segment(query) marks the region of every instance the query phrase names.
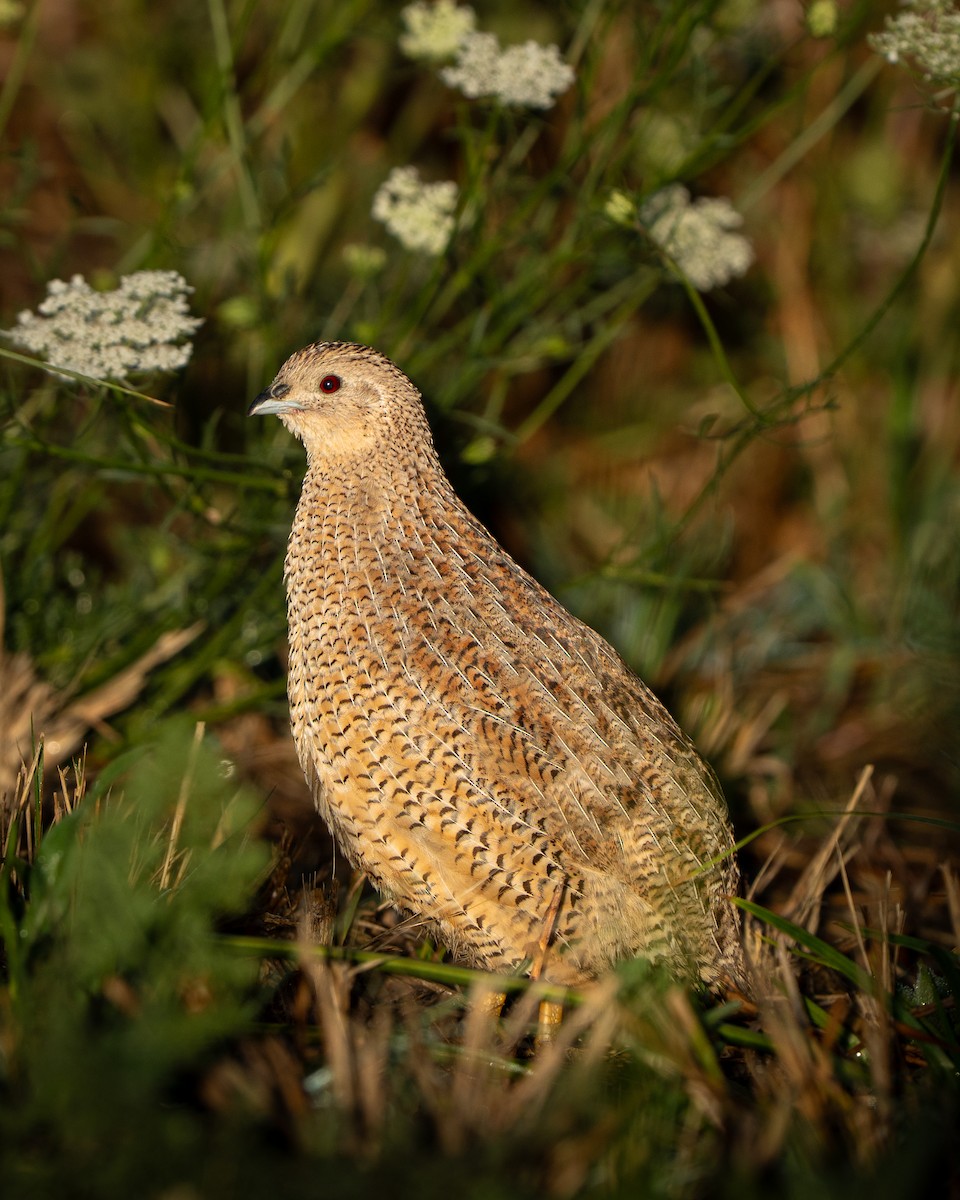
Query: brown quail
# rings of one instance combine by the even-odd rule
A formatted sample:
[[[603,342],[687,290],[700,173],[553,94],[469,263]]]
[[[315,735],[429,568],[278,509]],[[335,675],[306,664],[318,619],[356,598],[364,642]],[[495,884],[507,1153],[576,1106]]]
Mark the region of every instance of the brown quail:
[[[317,806],[349,859],[399,908],[426,919],[455,956],[480,967],[508,973],[539,956],[545,977],[566,985],[592,977],[624,957],[640,955],[664,963],[679,976],[717,984],[741,976],[733,840],[719,784],[661,704],[598,634],[575,618],[518,566],[457,498],[439,462],[418,390],[392,362],[373,349],[341,341],[311,345],[290,357],[249,413],[275,413],[305,445],[308,464],[286,556],[290,656],[288,687],[294,740]]]

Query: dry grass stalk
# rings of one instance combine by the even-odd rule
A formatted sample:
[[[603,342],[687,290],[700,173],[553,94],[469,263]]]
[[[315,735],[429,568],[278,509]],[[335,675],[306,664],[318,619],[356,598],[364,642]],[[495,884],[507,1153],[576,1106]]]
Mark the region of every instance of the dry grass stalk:
[[[534,988],[520,996],[502,1022],[495,1020],[487,1000],[490,989],[480,988],[471,992],[460,1045],[449,1068],[432,1059],[416,1014],[407,1012],[405,1023],[410,1045],[409,1066],[423,1104],[428,1111],[444,1152],[456,1156],[477,1138],[494,1141],[533,1132],[543,1122],[562,1073],[567,1088],[583,1085],[611,1048],[623,1017],[616,999],[617,981],[610,977],[584,989],[584,1002],[569,1012],[551,1040],[540,1046],[532,1062],[521,1068],[514,1057],[518,1046],[536,1025],[539,998]]]
[[[31,806],[36,800],[39,773],[43,773],[45,762],[45,738],[40,734],[30,763],[21,763],[10,791],[0,791],[0,859],[11,852],[28,862],[32,862],[38,847],[35,840],[35,822],[32,818]],[[58,768],[59,789],[52,792],[52,819],[55,824],[74,811],[80,803],[86,790],[85,759],[75,761],[72,780],[63,768]],[[16,831],[16,845],[11,847],[10,841]]]
[[[824,892],[842,868],[844,862],[856,853],[856,847],[850,843],[855,813],[867,789],[873,773],[873,765],[866,765],[861,772],[855,788],[840,818],[798,879],[787,902],[782,908],[782,915],[815,933],[818,927]],[[840,849],[839,866],[835,860]]]
[[[954,942],[954,951],[960,951],[960,879],[952,868],[946,863],[942,863],[939,868],[943,879],[948,909],[950,917]]]
[[[176,806],[170,828],[165,855],[160,874],[158,885],[161,891],[165,891],[168,885],[179,836],[190,792],[191,785],[196,768],[197,756],[204,736],[205,724],[199,721],[195,727],[193,740],[186,768],[181,782]],[[190,855],[183,855],[178,874],[178,881],[182,876]]]
[[[369,1154],[376,1151],[383,1130],[388,1100],[388,1067],[393,1021],[387,1009],[378,1010],[369,1026],[350,1016],[351,983],[358,970],[345,964],[326,962],[311,953],[312,943],[306,940],[306,928],[303,924],[298,942],[302,949],[299,959],[299,967],[312,995],[314,1018],[321,1033],[334,1105],[344,1121],[345,1135],[354,1152]]]
[[[828,888],[838,878],[845,898],[855,956],[870,982],[862,987],[849,986],[833,1001],[826,1028],[816,1031],[807,1015],[805,999],[810,987],[801,990],[787,935],[767,929],[751,916],[745,921],[753,998],[759,1010],[762,1028],[771,1041],[775,1058],[767,1061],[751,1054],[746,1060],[760,1094],[779,1110],[779,1117],[767,1121],[763,1136],[764,1154],[776,1157],[792,1124],[791,1111],[795,1107],[807,1129],[807,1138],[821,1145],[837,1140],[863,1166],[876,1158],[888,1139],[899,1085],[897,1065],[903,1054],[888,998],[897,988],[898,949],[890,936],[904,931],[906,917],[892,871],[886,870],[875,887],[869,886],[874,875],[867,871],[868,891],[856,894],[848,870],[851,861],[863,855],[863,845],[852,840],[856,812],[864,796],[872,794],[870,767],[863,770],[843,814],[802,872],[781,912],[813,933],[820,919]],[[859,1086],[841,1068],[841,1059],[848,1053],[839,1040],[852,1025],[861,1042],[853,1057],[869,1067]],[[960,893],[955,876],[943,868],[947,903],[956,931],[960,933]]]
[[[787,1136],[797,1131],[797,1115],[800,1120],[800,1135],[816,1143],[830,1138],[834,1129],[844,1132],[852,1150],[862,1152],[873,1138],[869,1113],[850,1095],[838,1077],[830,1046],[815,1036],[807,1018],[792,959],[782,940],[775,948],[765,950],[762,962],[755,964],[752,981],[763,1030],[771,1040],[774,1054],[772,1059],[751,1055],[746,1062],[756,1085],[760,1107],[771,1110],[765,1113],[762,1153],[769,1161],[783,1153]]]

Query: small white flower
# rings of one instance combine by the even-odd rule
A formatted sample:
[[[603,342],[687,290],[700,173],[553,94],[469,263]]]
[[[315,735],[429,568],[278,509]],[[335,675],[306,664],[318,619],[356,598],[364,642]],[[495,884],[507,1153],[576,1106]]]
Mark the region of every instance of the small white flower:
[[[459,89],[469,99],[493,97],[506,106],[527,107],[546,110],[553,106],[557,97],[570,87],[575,77],[573,69],[561,57],[557,45],[544,45],[531,41],[502,49],[495,35],[489,33],[471,32],[460,45],[456,62],[441,71],[441,77],[448,86]]]
[[[686,188],[674,183],[657,193],[641,208],[640,219],[650,237],[675,264],[697,290],[706,291],[744,274],[753,262],[754,256],[750,243],[744,236],[734,231],[742,225],[743,218],[726,198],[701,198],[693,203]]]
[[[458,187],[452,182],[423,183],[415,166],[395,167],[388,178],[377,191],[373,200],[372,213],[407,249],[433,256],[441,254],[449,243],[454,227],[454,216],[458,195]]]
[[[116,291],[97,292],[78,274],[69,281],[53,280],[47,286],[47,296],[35,312],[20,312],[17,327],[3,333],[15,344],[47,360],[51,366],[76,371],[97,379],[123,381],[133,372],[172,371],[184,366],[192,354],[192,342],[180,340],[191,336],[203,321],[188,314],[187,297],[193,290],[176,271],[141,271],[122,278]]]
[[[404,54],[413,59],[432,61],[439,61],[455,55],[463,39],[475,29],[476,17],[473,9],[468,6],[459,6],[452,0],[436,0],[436,4],[418,0],[403,9],[400,13],[407,30],[399,37],[399,45]]]
[[[960,85],[960,14],[949,0],[902,0],[903,6],[914,10],[885,17],[885,28],[882,33],[869,35],[868,42],[874,51],[881,55],[891,64],[898,64],[906,58],[914,63],[926,81],[955,88]]]

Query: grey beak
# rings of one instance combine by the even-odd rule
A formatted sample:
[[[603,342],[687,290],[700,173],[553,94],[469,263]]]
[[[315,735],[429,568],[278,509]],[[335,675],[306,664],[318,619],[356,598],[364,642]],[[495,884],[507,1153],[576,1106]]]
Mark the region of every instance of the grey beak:
[[[247,416],[277,414],[299,410],[301,406],[294,402],[290,402],[283,399],[290,391],[290,386],[283,383],[274,382],[254,399],[248,410]]]

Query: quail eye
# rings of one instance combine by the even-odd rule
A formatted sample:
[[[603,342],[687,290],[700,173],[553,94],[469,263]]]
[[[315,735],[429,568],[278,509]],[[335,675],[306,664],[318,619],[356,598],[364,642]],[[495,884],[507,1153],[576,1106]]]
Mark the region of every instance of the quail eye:
[[[342,381],[337,375],[328,375],[322,379],[320,385],[321,391],[328,394],[337,391],[341,386]]]

